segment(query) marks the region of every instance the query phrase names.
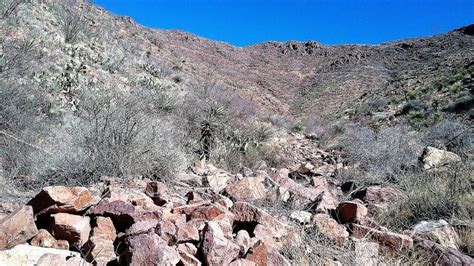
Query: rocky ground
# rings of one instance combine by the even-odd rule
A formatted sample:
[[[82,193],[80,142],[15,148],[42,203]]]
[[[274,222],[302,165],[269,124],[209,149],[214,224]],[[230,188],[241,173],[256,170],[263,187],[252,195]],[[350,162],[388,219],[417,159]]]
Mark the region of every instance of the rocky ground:
[[[376,265],[388,263],[413,262],[412,254],[416,253],[420,262],[448,265],[472,265],[474,260],[458,251],[459,237],[451,225],[445,221],[421,221],[406,232],[397,233],[381,225],[373,218],[403,194],[397,188],[385,185],[373,185],[358,187],[352,182],[339,183],[333,178],[340,167],[332,155],[322,150],[314,150],[306,160],[287,168],[233,174],[198,160],[190,171],[178,174],[172,182],[166,183],[144,179],[119,179],[112,177],[102,177],[100,182],[89,187],[48,186],[44,188],[24,205],[14,202],[1,203],[0,226],[0,265],[11,265],[160,265],[292,265],[309,264],[332,265]],[[420,159],[426,171],[441,171],[460,161],[459,156],[429,146]],[[324,240],[324,248],[330,248],[332,253],[326,253],[315,244],[315,239]],[[311,141],[309,136],[297,135],[295,139]],[[342,249],[345,255],[337,255]]]

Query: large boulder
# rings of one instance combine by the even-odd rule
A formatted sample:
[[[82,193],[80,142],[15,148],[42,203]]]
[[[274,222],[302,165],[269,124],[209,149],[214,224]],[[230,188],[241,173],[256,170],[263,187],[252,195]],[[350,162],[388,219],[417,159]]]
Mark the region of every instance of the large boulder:
[[[416,235],[425,239],[430,240],[441,245],[441,246],[452,249],[458,249],[459,243],[459,237],[453,227],[448,223],[444,220],[440,220],[436,221],[424,221],[420,222],[414,226],[412,231],[412,235]]]
[[[19,208],[5,217],[0,221],[0,250],[8,249],[16,245],[26,243],[30,239],[35,236],[38,232],[37,228],[34,221],[33,210],[31,206],[24,206]]]
[[[205,261],[209,265],[227,265],[239,256],[240,251],[240,247],[235,243],[231,240],[227,239],[224,235],[224,233],[221,228],[216,222],[211,221],[206,224],[206,226],[204,229],[204,236],[202,244],[202,251]]]
[[[60,212],[75,213],[84,210],[92,205],[94,198],[91,192],[87,188],[81,187],[50,186],[43,188],[43,190],[27,203],[33,207],[34,214],[37,215],[47,213],[56,213]]]
[[[81,255],[79,253],[60,249],[47,248],[32,246],[25,244],[21,244],[16,246],[12,249],[0,251],[0,265],[44,265],[42,266],[51,265],[88,265],[88,263],[81,259]],[[60,256],[60,259],[56,256],[55,262],[59,261],[62,263],[54,264],[46,264],[46,258],[41,258],[46,255],[57,255]],[[83,264],[74,264],[70,263],[74,260],[75,261],[83,262]],[[52,261],[49,259],[48,263]]]
[[[51,226],[53,234],[56,239],[67,240],[71,246],[78,248],[82,247],[88,240],[90,235],[91,228],[90,223],[90,218],[86,216],[82,216],[65,213],[58,213],[52,215],[52,224]]]
[[[162,239],[154,232],[131,236],[126,239],[127,250],[125,256],[126,263],[129,265],[177,265],[180,261],[180,256],[176,248],[168,246],[167,242]]]
[[[429,170],[442,168],[453,164],[461,162],[461,157],[455,153],[443,150],[438,149],[433,147],[427,147],[424,151],[421,157],[421,161],[425,170]]]

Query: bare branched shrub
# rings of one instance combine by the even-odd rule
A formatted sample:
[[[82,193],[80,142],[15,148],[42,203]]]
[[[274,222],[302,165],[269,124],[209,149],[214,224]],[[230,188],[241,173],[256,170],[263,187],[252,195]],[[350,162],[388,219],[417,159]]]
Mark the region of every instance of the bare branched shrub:
[[[0,0],[0,18],[7,18],[13,15],[16,11],[20,4],[24,3],[27,1],[25,0]]]
[[[370,128],[351,125],[346,127],[345,132],[341,141],[342,147],[346,151],[347,160],[351,165],[355,165],[356,172],[354,177],[361,179],[360,181],[369,183],[392,182],[396,182],[400,180],[399,174],[406,170],[417,166],[419,151],[424,148],[420,144],[421,142],[417,133],[411,131],[407,128],[399,126],[386,128],[377,132]]]
[[[15,39],[0,39],[0,79],[7,79],[16,77],[17,78],[25,75],[29,72],[31,72],[37,64],[37,61],[41,58],[41,54],[38,50],[39,42],[33,37],[27,37],[29,38]]]
[[[461,156],[467,157],[472,156],[474,149],[474,131],[472,127],[456,122],[448,120],[444,120],[434,125],[428,129],[427,133],[424,139],[426,145],[433,146],[442,146],[439,148],[444,148],[456,153]]]

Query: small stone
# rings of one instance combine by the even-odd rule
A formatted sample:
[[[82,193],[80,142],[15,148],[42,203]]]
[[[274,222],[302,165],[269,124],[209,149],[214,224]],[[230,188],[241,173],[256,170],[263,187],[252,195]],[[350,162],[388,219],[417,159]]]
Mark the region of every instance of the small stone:
[[[180,260],[180,256],[178,252],[175,247],[168,246],[167,242],[160,238],[157,234],[150,232],[151,233],[131,236],[126,239],[127,249],[125,256],[127,261],[127,265],[174,265],[178,264]]]
[[[102,217],[98,216],[100,217],[96,217],[95,222],[96,225],[93,229],[92,235],[96,237],[101,237],[101,238],[113,241],[116,239],[117,233],[116,235],[116,230],[112,221],[109,217]]]
[[[304,211],[295,211],[291,213],[290,218],[300,224],[309,224],[311,220],[312,214],[308,212]]]
[[[240,255],[243,256],[246,254],[249,249],[251,245],[251,240],[250,236],[248,232],[244,230],[239,230],[237,233],[235,240],[238,245],[239,245],[240,249]]]
[[[44,229],[40,229],[35,237],[31,240],[30,244],[33,246],[49,248],[53,248],[60,249],[69,250],[69,245],[68,241],[64,240],[56,240],[48,231]]]

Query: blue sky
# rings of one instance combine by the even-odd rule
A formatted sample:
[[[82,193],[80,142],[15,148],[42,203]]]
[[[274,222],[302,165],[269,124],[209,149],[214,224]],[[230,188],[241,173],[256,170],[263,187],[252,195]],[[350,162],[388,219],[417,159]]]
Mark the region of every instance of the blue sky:
[[[94,0],[94,2],[115,14],[132,16],[139,24],[155,28],[184,30],[211,39],[228,42],[238,46],[244,46],[266,41],[279,41],[296,40],[300,41],[315,40],[324,44],[373,44],[406,38],[438,34],[474,22],[474,0],[282,0]]]

